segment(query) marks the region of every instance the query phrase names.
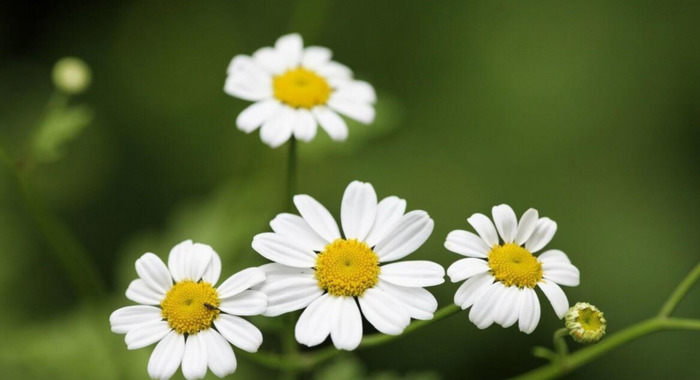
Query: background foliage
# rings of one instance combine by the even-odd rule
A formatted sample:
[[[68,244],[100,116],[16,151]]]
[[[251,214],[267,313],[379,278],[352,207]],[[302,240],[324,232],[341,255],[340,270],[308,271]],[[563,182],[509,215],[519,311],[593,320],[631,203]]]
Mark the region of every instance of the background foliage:
[[[303,33],[306,43],[331,47],[337,60],[353,68],[358,78],[371,82],[378,91],[377,122],[369,127],[352,124],[347,144],[332,143],[322,131],[313,143],[300,145],[299,191],[313,195],[338,215],[343,188],[353,179],[372,182],[380,196],[397,195],[408,200],[409,209],[426,209],[437,223],[432,237],[414,256],[448,265],[458,258],[441,246],[448,231],[467,228],[466,218],[473,212],[489,212],[493,204],[508,203],[519,213],[532,206],[558,222],[560,228],[550,247],[565,250],[582,272],[580,287],[566,290],[571,302],[587,300],[605,311],[611,333],[653,314],[677,283],[698,260],[697,227],[700,223],[700,85],[700,3],[688,1],[484,2],[362,1],[326,3],[322,1],[112,2],[30,2],[13,0],[0,4],[0,141],[14,159],[24,160],[51,92],[50,71],[54,61],[67,54],[81,57],[93,67],[93,87],[70,103],[91,107],[91,122],[78,137],[63,145],[58,159],[34,166],[31,179],[38,193],[78,237],[97,264],[107,292],[96,302],[82,302],[26,209],[7,169],[0,173],[0,297],[2,301],[0,367],[5,377],[27,379],[144,378],[150,349],[126,351],[122,336],[109,332],[108,314],[129,302],[123,294],[134,274],[133,261],[147,250],[165,258],[170,247],[187,238],[211,244],[222,255],[225,275],[264,261],[249,247],[254,234],[268,230],[267,222],[284,209],[285,149],[269,150],[256,134],[246,135],[235,129],[235,116],[248,104],[222,93],[226,66],[234,54],[249,54],[290,30]],[[563,325],[544,301],[539,328],[529,337],[511,328],[476,329],[462,313],[385,346],[357,352],[316,375],[317,379],[366,376],[373,379],[496,378],[511,376],[544,363],[530,355],[532,345],[550,345],[551,331]],[[569,378],[700,378],[698,334],[667,331],[619,349],[575,373]],[[678,311],[678,316],[700,316],[699,289],[693,290]],[[273,375],[239,356],[238,379]],[[441,305],[449,304],[458,285],[449,283],[433,289]],[[267,335],[263,349],[276,349],[276,337]],[[274,322],[259,316],[254,322],[264,326]]]

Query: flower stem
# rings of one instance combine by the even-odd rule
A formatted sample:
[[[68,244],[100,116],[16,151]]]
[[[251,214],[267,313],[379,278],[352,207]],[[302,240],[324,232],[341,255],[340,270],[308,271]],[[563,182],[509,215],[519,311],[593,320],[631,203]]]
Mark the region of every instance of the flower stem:
[[[658,316],[638,323],[607,337],[599,343],[580,350],[570,355],[566,356],[564,360],[559,360],[514,378],[519,380],[550,379],[564,375],[590,362],[616,347],[656,331],[678,329],[700,331],[700,320],[692,319],[669,318],[670,315],[692,286],[700,277],[700,262],[681,282],[671,295],[662,308]],[[560,330],[555,333],[555,346],[560,353],[556,337]]]
[[[26,210],[33,219],[35,224],[50,246],[49,252],[55,255],[58,262],[66,272],[68,279],[76,290],[85,298],[95,298],[105,291],[105,287],[98,269],[91,257],[79,241],[62,221],[50,211],[49,207],[37,196],[29,179],[12,160],[2,147],[0,147],[0,163],[6,167],[8,174],[15,183],[22,202]]]
[[[562,328],[554,332],[553,339],[553,344],[556,350],[557,356],[559,360],[564,360],[568,353],[568,348],[565,339],[568,335],[568,331],[566,328]]]
[[[576,369],[601,356],[614,348],[646,335],[657,331],[675,329],[681,329],[700,330],[700,320],[694,320],[678,319],[674,318],[666,319],[656,317],[638,323],[610,336],[598,343],[578,351],[566,357],[566,361],[557,361],[513,378],[519,380],[550,379],[558,377],[568,373]]]
[[[287,171],[287,175],[286,198],[287,211],[292,211],[293,207],[293,198],[296,193],[296,187],[297,179],[296,181],[297,169],[297,143],[296,139],[292,136],[289,141],[289,150]]]
[[[659,317],[668,317],[675,309],[679,303],[686,294],[694,284],[700,277],[700,263],[698,263],[693,269],[683,280],[677,287],[671,295],[663,306],[659,314]]]
[[[247,357],[261,365],[271,368],[281,369],[286,371],[295,370],[307,371],[343,352],[330,345],[329,347],[306,353],[298,353],[292,356],[261,352],[253,354],[243,354]],[[379,333],[365,336],[359,346],[360,349],[374,347],[394,340],[404,336],[411,332],[434,323],[458,312],[460,309],[457,305],[451,304],[436,311],[432,319],[417,321],[408,326],[401,335],[387,335]]]

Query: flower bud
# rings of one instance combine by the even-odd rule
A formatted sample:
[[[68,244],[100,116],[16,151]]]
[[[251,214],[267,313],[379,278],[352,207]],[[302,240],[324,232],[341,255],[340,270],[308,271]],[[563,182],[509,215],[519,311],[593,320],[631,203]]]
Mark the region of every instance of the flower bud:
[[[576,342],[583,343],[594,343],[602,339],[605,334],[607,323],[603,313],[593,305],[583,302],[578,302],[567,311],[565,318],[566,326],[570,335]]]
[[[54,84],[58,90],[71,95],[79,94],[84,91],[89,87],[91,80],[91,72],[90,68],[85,62],[78,58],[72,57],[66,57],[61,59],[54,65],[52,75]]]

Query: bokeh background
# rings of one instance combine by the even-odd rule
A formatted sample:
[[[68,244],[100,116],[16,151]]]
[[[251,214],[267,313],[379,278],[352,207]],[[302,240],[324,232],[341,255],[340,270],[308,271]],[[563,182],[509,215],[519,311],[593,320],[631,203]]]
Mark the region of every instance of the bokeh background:
[[[273,150],[262,144],[257,133],[246,135],[235,129],[235,117],[248,103],[222,93],[226,67],[235,54],[249,54],[291,30],[303,33],[306,43],[331,47],[336,58],[375,86],[379,97],[376,122],[368,127],[352,123],[347,143],[333,143],[322,131],[313,143],[300,145],[298,192],[314,196],[338,215],[343,188],[353,179],[372,182],[380,196],[397,195],[408,200],[409,209],[426,209],[435,221],[434,234],[412,258],[433,260],[447,266],[459,257],[441,246],[448,231],[469,228],[465,219],[473,212],[489,213],[493,204],[510,203],[519,215],[531,206],[558,222],[559,229],[550,247],[565,250],[581,271],[581,286],[566,289],[569,300],[593,302],[607,314],[609,334],[655,314],[672,289],[700,258],[697,242],[700,219],[700,3],[691,1],[488,1],[481,2],[373,1],[333,2],[320,0],[183,2],[145,1],[92,2],[4,0],[0,6],[0,141],[14,166],[25,172],[21,188],[8,166],[0,174],[0,370],[4,379],[144,379],[151,348],[127,352],[122,336],[109,332],[108,315],[116,308],[130,304],[123,292],[135,275],[134,260],[148,250],[165,259],[171,246],[188,238],[211,244],[225,261],[222,277],[264,261],[249,247],[254,234],[269,230],[267,223],[285,207],[286,146]],[[551,346],[551,333],[562,325],[543,296],[541,324],[531,336],[498,327],[478,331],[463,312],[381,347],[358,351],[311,378],[507,378],[545,363],[529,354],[533,345]],[[573,379],[608,378],[700,378],[700,334],[665,331],[620,348],[569,376]],[[79,56],[93,68],[92,88],[69,103],[89,110],[85,128],[49,159],[33,161],[31,145],[52,93],[51,66],[62,56]],[[103,287],[80,293],[66,268],[88,268],[94,264]],[[75,235],[91,261],[63,265],[55,251],[72,245],[62,228]],[[257,379],[277,376],[240,356],[235,377]],[[678,316],[700,317],[700,290],[696,287],[677,311]],[[458,284],[447,283],[432,290],[442,305],[448,305]],[[275,335],[267,335],[262,349],[275,350],[278,344]],[[259,316],[253,322],[264,327],[271,321]]]

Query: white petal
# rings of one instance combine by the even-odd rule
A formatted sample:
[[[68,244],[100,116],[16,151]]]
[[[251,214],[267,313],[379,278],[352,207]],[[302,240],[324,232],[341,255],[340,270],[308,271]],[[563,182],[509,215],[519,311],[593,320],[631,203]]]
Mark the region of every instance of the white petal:
[[[517,231],[517,219],[515,214],[511,207],[505,204],[492,207],[492,214],[495,225],[501,237],[505,243],[512,243],[515,239]]]
[[[523,288],[519,293],[520,302],[519,303],[520,312],[519,319],[519,331],[529,334],[533,332],[537,326],[540,318],[540,305],[535,292],[532,288]]]
[[[314,69],[322,66],[329,62],[332,56],[332,52],[328,49],[324,47],[314,46],[310,46],[305,48],[303,53],[301,65],[308,68]]]
[[[261,140],[272,148],[276,148],[287,142],[292,135],[293,129],[292,131],[293,126],[291,118],[294,114],[294,110],[284,105],[279,112],[275,116],[270,118],[262,125],[260,134]]]
[[[273,95],[271,83],[258,81],[246,76],[239,74],[234,75],[229,75],[226,79],[223,91],[230,95],[244,100],[253,101],[259,101],[271,98]]]
[[[373,122],[375,117],[375,110],[373,106],[367,103],[350,101],[345,98],[338,97],[333,94],[328,101],[328,106],[335,111],[364,124],[369,124]]]
[[[534,231],[536,227],[538,218],[539,218],[538,212],[536,209],[530,208],[523,214],[518,225],[518,230],[516,236],[516,243],[520,245],[524,244],[530,237]]]
[[[273,117],[282,109],[282,105],[277,101],[273,99],[262,100],[249,106],[238,115],[236,122],[238,129],[246,133],[251,133]]]
[[[334,61],[330,61],[322,65],[316,69],[317,73],[326,78],[330,80],[343,79],[348,80],[352,78],[352,71],[346,66]]]
[[[571,260],[569,260],[569,256],[565,253],[557,249],[550,249],[541,253],[537,258],[542,264],[571,264]]]
[[[340,350],[354,350],[360,344],[362,337],[362,321],[359,309],[353,297],[333,297],[334,301],[334,315],[331,323],[331,336],[334,346]]]
[[[131,300],[138,303],[146,305],[159,305],[164,298],[166,293],[161,293],[155,290],[150,287],[141,279],[137,279],[132,281],[127,289],[126,293],[126,297]]]
[[[377,288],[369,288],[358,299],[362,313],[369,322],[379,331],[385,334],[392,335],[400,335],[410,322],[410,316],[407,310],[391,295]]]
[[[490,286],[494,282],[494,278],[488,273],[484,273],[473,277],[469,279],[459,287],[455,294],[454,299],[455,304],[459,305],[462,309],[466,309],[470,307],[483,296],[484,293]]]
[[[291,68],[297,66],[301,63],[303,48],[303,42],[301,36],[295,33],[282,36],[275,42],[275,49],[278,54],[279,58],[283,60],[286,68]]]
[[[185,277],[185,271],[187,252],[192,249],[193,244],[192,240],[186,240],[174,246],[170,251],[168,259],[168,267],[171,274],[173,278],[177,281]]]
[[[202,280],[214,286],[218,282],[221,272],[222,265],[221,260],[218,254],[214,252],[209,263],[204,272],[202,276]]]
[[[235,372],[237,366],[237,362],[231,345],[216,331],[212,329],[208,329],[196,334],[202,336],[203,341],[205,342],[207,354],[207,364],[212,373],[221,378],[226,376]]]
[[[371,229],[365,241],[370,247],[374,247],[378,242],[382,241],[404,214],[406,207],[406,201],[395,196],[391,196],[385,198],[378,203],[375,220]]]
[[[487,246],[492,247],[498,244],[498,235],[494,226],[490,219],[486,216],[479,213],[474,213],[471,217],[467,219],[468,221],[476,231],[486,244]]]
[[[251,290],[246,290],[231,297],[222,299],[218,309],[230,314],[244,316],[263,314],[267,308],[268,303],[267,299],[267,295],[259,291]]]
[[[348,128],[344,120],[332,110],[324,106],[313,107],[311,111],[314,116],[323,129],[324,129],[333,140],[338,141],[343,141],[347,138],[348,132]]]
[[[434,313],[437,309],[438,304],[436,299],[430,292],[425,289],[417,287],[405,287],[394,285],[384,281],[380,281],[376,288],[383,290],[397,299],[408,312],[411,318],[423,320],[427,320],[432,319]]]
[[[310,268],[315,265],[316,253],[313,251],[297,244],[296,241],[274,233],[262,233],[255,236],[252,243],[252,248],[265,258],[285,265],[302,268]]]
[[[392,231],[388,233],[384,239],[377,244],[374,250],[378,255],[381,262],[391,261],[400,259],[408,255],[417,249],[425,242],[432,232],[434,223],[427,213],[421,210],[414,210],[404,215],[396,222]]]
[[[314,269],[308,268],[300,268],[292,267],[276,263],[269,263],[259,267],[266,275],[266,281],[256,288],[268,286],[270,284],[280,280],[303,277],[304,278],[313,278],[315,273]]]
[[[374,88],[368,83],[363,81],[349,80],[339,80],[334,82],[335,91],[333,95],[333,98],[355,103],[376,103],[376,94]]]
[[[482,273],[488,272],[490,268],[486,261],[478,258],[464,258],[455,262],[448,268],[447,273],[452,282],[458,282]]]
[[[225,280],[217,289],[220,298],[225,298],[233,296],[242,292],[247,289],[248,289],[265,281],[266,277],[265,273],[262,269],[253,267],[242,270]]]
[[[317,123],[315,119],[309,110],[305,109],[296,109],[296,117],[294,122],[293,133],[296,138],[302,141],[308,142],[312,140],[315,136],[317,131]]]
[[[580,282],[580,272],[576,267],[569,263],[551,262],[545,262],[542,267],[544,279],[549,280],[561,285],[570,286],[578,286]]]
[[[288,312],[301,309],[307,306],[314,300],[323,294],[323,290],[319,288],[318,283],[312,274],[270,282],[265,282],[259,290],[268,295],[268,305],[267,309],[263,315],[268,316],[276,316]]]
[[[354,181],[349,184],[344,193],[341,206],[341,219],[344,235],[346,239],[356,239],[363,242],[372,227],[375,220],[377,209],[377,198],[376,193],[371,184],[357,181]]]
[[[563,291],[557,284],[552,281],[541,281],[537,284],[549,300],[553,307],[555,312],[559,319],[562,319],[565,315],[569,308],[568,299]]]
[[[252,81],[261,82],[266,82],[270,81],[271,77],[258,63],[256,60],[249,56],[245,55],[237,55],[231,61],[227,69],[227,76],[239,76],[243,78],[247,78]]]
[[[263,336],[259,329],[251,323],[240,317],[226,314],[220,314],[218,318],[214,321],[214,324],[223,337],[236,347],[246,351],[254,353],[258,350],[263,341]]]
[[[189,380],[196,379],[200,379],[205,376],[207,368],[207,349],[205,340],[201,334],[188,335],[185,345],[185,350],[182,362],[182,372],[185,378]]]
[[[556,250],[548,250],[539,255],[537,259],[544,264],[554,264],[556,263],[571,264],[571,262],[566,254],[560,250]]]
[[[379,278],[399,286],[418,287],[435,286],[443,283],[445,272],[443,267],[436,263],[430,261],[420,260],[414,261],[405,261],[383,265],[380,270]]]
[[[495,317],[495,307],[506,288],[499,282],[495,282],[488,287],[484,293],[475,303],[471,309],[469,315],[470,321],[476,325],[480,329],[484,329],[493,324]]]
[[[449,233],[446,239],[444,246],[451,251],[463,255],[471,257],[486,258],[491,249],[479,236],[468,231],[460,230],[454,230]]]
[[[264,70],[270,74],[277,75],[283,73],[286,69],[285,65],[282,59],[280,59],[278,54],[274,48],[269,47],[265,47],[258,50],[253,54],[253,58],[256,63]]]
[[[167,321],[163,321],[159,320],[142,325],[128,332],[125,337],[125,341],[129,350],[139,349],[150,345],[161,340],[172,330]]]
[[[518,319],[519,315],[519,297],[520,291],[517,286],[506,287],[495,308],[495,316],[494,321],[505,328],[512,326]]]
[[[185,349],[185,340],[184,335],[178,333],[172,330],[157,344],[150,357],[148,364],[148,374],[153,379],[166,380],[173,376],[181,364]]]
[[[294,240],[296,244],[309,250],[319,252],[323,251],[328,242],[315,232],[303,218],[297,215],[286,213],[276,215],[276,217],[270,222],[271,229],[278,234]]]
[[[334,318],[334,303],[330,294],[325,294],[315,300],[304,310],[296,324],[295,329],[295,336],[297,341],[301,344],[311,347],[322,343],[327,338],[330,333],[332,319]]]
[[[212,256],[216,254],[212,248],[205,244],[197,243],[193,243],[189,240],[177,245],[171,250],[168,265],[175,281],[177,282],[185,280],[197,281],[201,279],[211,260]]]
[[[546,217],[538,219],[537,225],[534,231],[530,237],[525,244],[525,248],[532,253],[534,253],[538,251],[544,247],[550,242],[554,235],[557,229],[557,223]]]
[[[301,215],[314,231],[329,243],[341,237],[338,226],[330,213],[326,208],[313,198],[307,195],[297,195],[293,197],[294,203]]]
[[[139,276],[147,285],[161,293],[165,294],[172,286],[172,279],[169,271],[161,259],[153,253],[146,253],[137,260],[135,264],[136,270]]]
[[[142,325],[162,320],[161,309],[154,306],[136,305],[134,306],[129,306],[118,309],[111,314],[109,318],[112,332],[124,334]]]

